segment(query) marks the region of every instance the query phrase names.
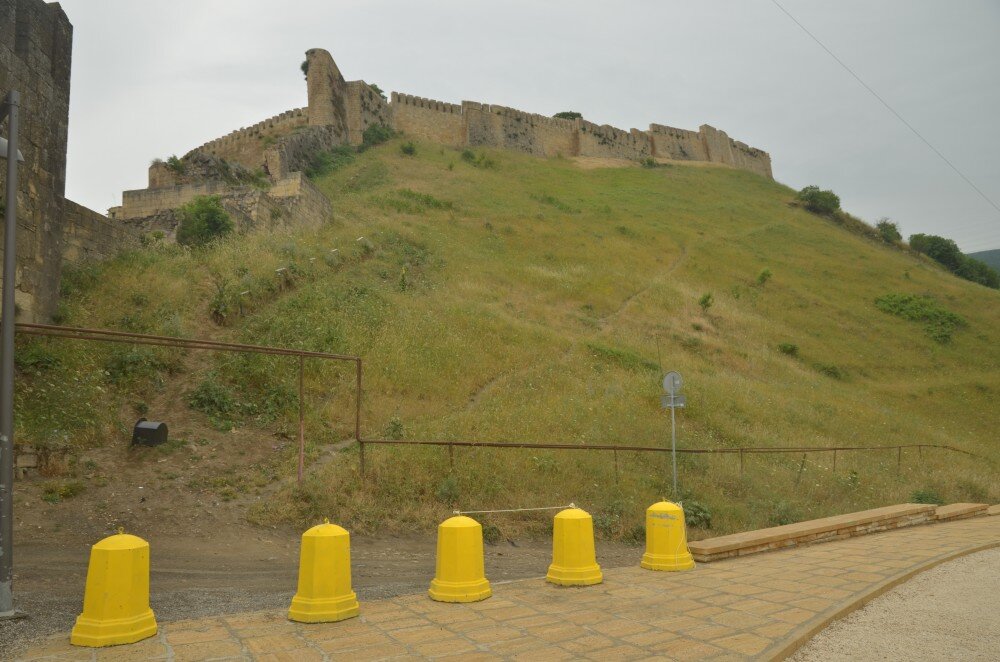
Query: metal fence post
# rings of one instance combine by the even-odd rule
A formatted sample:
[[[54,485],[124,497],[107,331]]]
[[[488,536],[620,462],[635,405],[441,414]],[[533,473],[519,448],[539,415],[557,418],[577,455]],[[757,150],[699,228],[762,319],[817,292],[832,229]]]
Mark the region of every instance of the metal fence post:
[[[13,575],[13,481],[14,477],[13,446],[14,429],[13,412],[16,255],[16,229],[18,148],[19,136],[18,118],[20,101],[18,91],[10,90],[0,107],[0,117],[6,115],[8,122],[7,158],[2,298],[0,341],[0,618],[18,617],[13,605],[12,579]]]

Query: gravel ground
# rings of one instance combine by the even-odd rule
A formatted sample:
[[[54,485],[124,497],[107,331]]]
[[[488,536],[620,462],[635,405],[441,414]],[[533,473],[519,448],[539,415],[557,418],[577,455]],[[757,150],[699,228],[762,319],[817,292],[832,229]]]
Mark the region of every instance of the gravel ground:
[[[791,657],[794,662],[829,662],[865,660],[1000,660],[1000,547],[960,558],[920,574],[825,629]]]

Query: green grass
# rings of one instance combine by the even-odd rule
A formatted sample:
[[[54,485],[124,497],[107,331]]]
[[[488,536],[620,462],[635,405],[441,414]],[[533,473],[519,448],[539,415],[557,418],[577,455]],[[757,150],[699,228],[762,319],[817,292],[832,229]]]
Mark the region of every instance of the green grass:
[[[235,340],[361,355],[365,363],[364,434],[375,438],[390,430],[410,439],[503,440],[581,444],[669,445],[669,419],[659,407],[661,369],[683,372],[688,405],[678,416],[679,447],[882,445],[920,442],[955,445],[989,458],[983,461],[937,451],[907,452],[897,474],[895,452],[841,455],[834,473],[830,455],[810,454],[800,477],[800,455],[748,456],[742,476],[735,456],[680,456],[681,497],[699,504],[700,529],[723,532],[907,501],[916,490],[929,490],[952,502],[978,495],[1000,501],[996,466],[1000,384],[1000,293],[965,282],[924,261],[789,205],[796,192],[750,173],[718,167],[581,169],[571,161],[484,150],[466,155],[425,143],[403,156],[398,139],[335,163],[317,164],[315,184],[334,201],[335,220],[319,230],[279,231],[230,238],[198,252],[168,247],[133,253],[70,278],[66,323]],[[453,474],[446,449],[378,446],[368,448],[369,476],[362,482],[354,446],[309,474],[303,488],[284,488],[250,512],[252,521],[309,523],[327,516],[355,531],[432,529],[455,508],[482,509],[579,504],[593,513],[601,535],[632,539],[647,505],[669,493],[668,456],[618,453],[618,476],[610,452],[456,449]],[[165,378],[183,380],[195,406],[285,435],[296,434],[294,364],[284,357],[218,356],[202,369],[177,373],[177,357],[157,354],[126,362],[122,380],[105,373],[112,350],[49,340],[24,369],[18,407],[21,440],[45,437],[55,427],[68,444],[95,445],[117,420],[117,402],[139,402]],[[354,367],[306,362],[307,456],[312,463],[329,444],[352,436]],[[913,322],[881,311],[874,301],[888,292],[927,294],[966,324],[943,345]],[[485,517],[501,536],[548,529],[548,514]],[[220,296],[229,297],[225,327],[211,321]],[[275,458],[283,476],[295,475],[292,457]],[[122,300],[147,302],[124,320]],[[239,316],[235,296],[248,290]],[[711,292],[711,306],[699,306],[699,297]]]

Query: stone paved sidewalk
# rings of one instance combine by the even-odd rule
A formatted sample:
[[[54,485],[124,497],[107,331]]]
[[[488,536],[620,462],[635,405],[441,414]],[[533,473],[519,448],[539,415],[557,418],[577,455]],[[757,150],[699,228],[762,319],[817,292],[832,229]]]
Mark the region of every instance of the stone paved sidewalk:
[[[133,645],[94,650],[71,647],[65,635],[27,652],[23,660],[296,660],[422,658],[553,660],[577,658],[601,660],[636,659],[711,659],[782,658],[835,618],[847,613],[918,571],[958,555],[1000,545],[1000,516],[924,526],[700,565],[695,570],[681,573],[650,572],[637,567],[641,549],[636,552],[636,567],[606,570],[603,585],[579,588],[557,588],[538,579],[494,585],[494,597],[479,603],[460,605],[434,603],[423,594],[363,603],[361,617],[334,624],[301,625],[287,621],[284,613],[273,611],[162,623],[158,636]]]

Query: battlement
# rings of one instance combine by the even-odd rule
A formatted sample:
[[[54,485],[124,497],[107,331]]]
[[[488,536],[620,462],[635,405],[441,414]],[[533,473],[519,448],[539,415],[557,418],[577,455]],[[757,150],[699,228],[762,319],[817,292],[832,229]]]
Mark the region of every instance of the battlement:
[[[392,92],[391,97],[391,103],[393,106],[400,105],[422,108],[439,112],[454,114],[462,114],[462,106],[457,104],[453,104],[396,92]]]
[[[225,152],[232,151],[231,148],[247,140],[257,140],[265,138],[269,135],[284,134],[300,126],[306,126],[308,121],[308,108],[304,107],[285,111],[274,116],[261,121],[249,127],[245,127],[232,131],[224,136],[207,142],[190,151],[199,151],[218,156],[223,156]]]

